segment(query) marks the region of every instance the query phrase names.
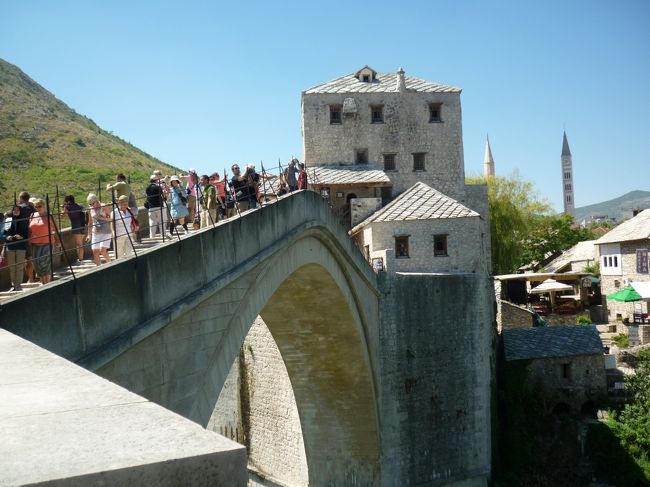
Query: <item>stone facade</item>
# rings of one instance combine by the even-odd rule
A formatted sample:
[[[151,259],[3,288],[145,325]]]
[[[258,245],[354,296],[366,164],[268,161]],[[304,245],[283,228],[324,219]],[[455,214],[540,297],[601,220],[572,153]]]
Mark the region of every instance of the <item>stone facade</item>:
[[[381,258],[388,252],[395,254],[395,236],[408,236],[408,257],[398,257],[394,254],[393,267],[387,270],[391,272],[439,272],[443,273],[462,272],[479,272],[485,275],[489,275],[488,258],[485,252],[490,250],[480,230],[481,223],[479,217],[466,217],[468,218],[379,222],[372,222],[363,229],[362,246],[368,245],[370,259]],[[434,256],[434,235],[447,235],[447,256]]]
[[[606,295],[616,292],[626,287],[628,282],[650,281],[650,274],[637,272],[636,249],[650,249],[650,239],[625,242],[596,245],[601,271],[601,291],[603,298],[606,302],[608,315],[610,322],[627,317],[632,322],[635,306],[635,302],[622,302],[606,299]],[[603,259],[616,256],[619,266],[604,266]],[[648,301],[640,301],[642,312],[648,313]]]
[[[220,395],[207,428],[230,437],[247,446],[248,452],[248,467],[258,478],[268,480],[276,484],[299,487],[308,485],[307,463],[300,420],[290,380],[280,352],[264,321],[259,316],[251,328],[240,351],[238,359],[234,362]]]
[[[302,127],[304,160],[308,166],[331,164],[354,165],[357,158],[357,151],[367,150],[367,162],[380,168],[384,168],[384,154],[394,154],[395,169],[386,171],[392,182],[394,195],[401,193],[417,182],[421,181],[456,199],[462,198],[464,190],[464,172],[460,89],[444,92],[422,92],[410,87],[412,78],[406,78],[406,92],[397,92],[393,81],[373,92],[352,91],[335,93],[321,92],[317,87],[302,93]],[[341,123],[331,123],[330,106],[343,106],[346,99],[353,99],[357,114],[341,115]],[[372,124],[372,107],[383,107],[383,121]],[[414,153],[424,153],[424,170],[414,170]],[[430,121],[430,108],[432,104],[439,106],[439,121]],[[382,79],[395,75],[377,74],[380,87]]]
[[[527,368],[526,385],[531,389],[541,388],[544,401],[544,409],[551,414],[558,404],[568,404],[570,413],[579,414],[587,401],[597,402],[606,395],[606,384],[604,358],[602,354],[531,359]]]

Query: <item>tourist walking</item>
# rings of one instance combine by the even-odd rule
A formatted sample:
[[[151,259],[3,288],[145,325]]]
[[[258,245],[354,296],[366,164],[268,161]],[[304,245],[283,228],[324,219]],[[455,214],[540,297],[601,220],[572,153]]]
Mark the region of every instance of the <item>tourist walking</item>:
[[[29,227],[29,244],[35,273],[39,276],[41,283],[44,284],[51,282],[52,266],[52,248],[58,248],[60,244],[57,234],[57,228],[54,218],[48,213],[43,200],[38,198],[34,202],[35,213],[30,216]]]
[[[87,202],[89,206],[89,214],[86,239],[91,242],[91,246],[94,262],[98,267],[101,263],[102,255],[107,263],[111,260],[108,252],[111,242],[111,219],[110,210],[107,205],[102,205],[97,196],[91,193],[87,198]]]
[[[199,184],[199,179],[195,169],[191,168],[190,167],[188,175],[182,175],[180,176],[186,180],[186,189],[187,201],[186,205],[189,213],[188,218],[189,222],[193,223],[195,218],[197,215],[197,191]]]
[[[24,218],[22,209],[20,205],[14,205],[11,214],[11,221],[5,223],[5,249],[11,284],[11,291],[21,291],[24,277],[24,267],[29,235],[29,223],[28,216]]]
[[[288,167],[284,170],[283,174],[283,178],[286,185],[286,189],[290,192],[296,191],[298,188],[297,178],[296,176],[298,172],[296,165],[298,163],[298,159],[293,158],[288,162]]]
[[[133,243],[131,239],[132,225],[134,215],[128,205],[128,197],[124,195],[117,200],[117,207],[113,210],[113,214],[115,243],[115,250],[116,258],[128,257],[134,253]]]
[[[186,235],[189,235],[186,219],[189,215],[189,211],[186,205],[188,201],[184,190],[181,186],[180,180],[178,176],[172,176],[170,179],[171,188],[170,189],[170,206],[169,206],[171,218],[172,220],[170,224],[170,233],[174,234],[175,227],[177,224],[181,224]]]
[[[64,200],[62,216],[67,216],[71,223],[71,233],[74,239],[77,256],[77,262],[80,263],[84,258],[84,248],[83,243],[85,231],[85,217],[84,208],[80,205],[76,203],[73,195],[66,195]]]
[[[216,188],[210,184],[210,178],[206,175],[202,175],[200,181],[200,204],[201,208],[200,223],[202,229],[212,225],[218,221],[218,216],[217,209],[219,205],[219,197]]]
[[[158,231],[162,237],[167,226],[167,213],[164,207],[164,196],[162,186],[162,182],[158,176],[154,173],[150,179],[150,183],[146,189],[146,196],[145,209],[146,207],[148,212],[149,232],[150,238],[154,238]]]
[[[305,169],[305,165],[304,163],[300,163],[298,164],[299,170],[297,181],[298,185],[298,190],[302,190],[307,189],[308,184],[307,177],[307,173]]]

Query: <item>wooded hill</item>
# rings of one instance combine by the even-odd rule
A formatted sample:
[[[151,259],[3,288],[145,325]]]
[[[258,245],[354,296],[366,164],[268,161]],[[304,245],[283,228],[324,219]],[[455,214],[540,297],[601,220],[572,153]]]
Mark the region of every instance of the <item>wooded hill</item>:
[[[53,201],[57,184],[61,195],[73,193],[79,202],[85,205],[85,198],[90,190],[97,191],[98,181],[102,182],[102,196],[106,195],[104,186],[114,180],[117,173],[122,172],[131,178],[133,189],[140,199],[154,169],[160,169],[165,174],[176,174],[180,170],[160,161],[127,142],[102,129],[92,120],[77,113],[12,64],[0,59],[0,174],[0,210],[7,211],[13,202],[14,194],[26,189],[33,195],[44,198],[47,193]]]

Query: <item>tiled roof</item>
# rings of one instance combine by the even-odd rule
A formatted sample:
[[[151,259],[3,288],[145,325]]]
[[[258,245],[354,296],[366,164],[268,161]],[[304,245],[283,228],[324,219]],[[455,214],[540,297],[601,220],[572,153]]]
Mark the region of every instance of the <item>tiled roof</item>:
[[[569,326],[558,326],[527,328],[508,329],[503,331],[506,361],[542,358],[562,357],[597,354],[603,353],[603,346],[596,325],[571,325]]]
[[[353,228],[350,233],[354,233],[362,227],[372,222],[399,221],[476,217],[481,216],[476,212],[470,209],[453,199],[441,193],[422,182],[418,182],[387,205]]]
[[[361,81],[355,77],[355,73],[351,73],[320,85],[311,88],[305,91],[304,94],[325,93],[361,93],[384,92],[398,92],[397,83],[398,73],[377,73],[375,81],[369,82],[365,82]],[[461,89],[453,86],[436,83],[408,76],[405,76],[405,82],[407,91],[421,92],[431,92],[460,93]]]
[[[580,242],[564,252],[559,256],[548,264],[544,266],[547,272],[557,272],[573,262],[578,262],[590,260],[595,260],[594,240],[589,240],[587,241]]]
[[[596,241],[596,245],[607,243],[612,243],[639,240],[650,239],[650,209],[645,209],[634,217],[622,223],[611,230]]]
[[[326,165],[322,166],[312,166],[307,168],[308,180],[310,184],[321,185],[350,185],[379,184],[387,186],[392,184],[388,176],[381,170],[372,165],[357,165],[353,166],[331,165]]]

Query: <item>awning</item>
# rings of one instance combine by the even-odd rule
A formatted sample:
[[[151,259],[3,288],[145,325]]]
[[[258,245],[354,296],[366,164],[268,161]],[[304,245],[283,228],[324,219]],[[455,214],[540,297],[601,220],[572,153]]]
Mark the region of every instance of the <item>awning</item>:
[[[559,291],[572,290],[573,288],[572,286],[557,282],[553,279],[546,279],[543,283],[537,286],[531,290],[531,293],[538,294],[555,291]]]
[[[642,299],[640,294],[635,291],[632,287],[627,287],[623,289],[611,294],[607,295],[607,299],[623,302],[627,302],[638,301]]]
[[[631,282],[630,284],[635,291],[640,295],[642,299],[650,299],[650,281],[643,282]]]

